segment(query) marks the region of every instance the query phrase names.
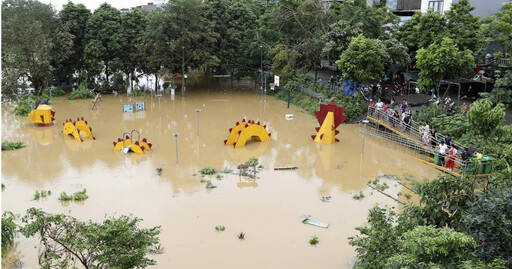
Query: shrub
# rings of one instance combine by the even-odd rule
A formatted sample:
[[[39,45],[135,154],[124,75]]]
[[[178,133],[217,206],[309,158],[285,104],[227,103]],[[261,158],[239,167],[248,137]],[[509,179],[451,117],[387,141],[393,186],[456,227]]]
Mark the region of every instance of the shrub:
[[[211,182],[211,180],[207,180],[206,183],[206,188],[211,189],[216,188],[216,186],[212,184],[214,183]]]
[[[315,245],[319,243],[319,241],[318,236],[314,235],[315,236],[312,236],[310,240],[309,239],[309,243],[312,245]]]
[[[134,97],[135,96],[146,96],[146,92],[145,92],[137,85],[135,85],[133,89],[131,91],[129,95],[130,96]]]
[[[210,167],[207,167],[203,168],[199,171],[201,174],[202,175],[212,175],[216,173],[216,170],[214,168]]]
[[[62,192],[59,197],[59,200],[64,201],[69,201],[71,200],[76,201],[80,201],[85,200],[89,197],[86,195],[86,191],[85,187],[82,191],[78,192],[76,192],[72,195],[67,195],[67,193],[66,192]]]
[[[54,97],[62,96],[66,94],[66,93],[62,87],[53,87],[51,91],[51,96]],[[48,88],[43,90],[43,95],[48,96],[50,96],[50,88],[49,90]]]
[[[2,144],[2,150],[13,150],[21,148],[26,147],[26,144],[22,142],[18,141],[13,142],[7,141],[3,141]]]
[[[28,115],[35,106],[36,101],[36,97],[31,93],[27,93],[27,94],[22,95],[20,99],[18,101],[17,105],[14,110],[14,114],[16,115],[23,116],[28,116]]]
[[[222,225],[218,225],[215,227],[216,231],[224,231],[225,229],[226,228]]]
[[[95,94],[88,90],[84,84],[80,84],[79,89],[76,91],[72,92],[68,99],[70,100],[81,99],[87,99],[94,98]]]

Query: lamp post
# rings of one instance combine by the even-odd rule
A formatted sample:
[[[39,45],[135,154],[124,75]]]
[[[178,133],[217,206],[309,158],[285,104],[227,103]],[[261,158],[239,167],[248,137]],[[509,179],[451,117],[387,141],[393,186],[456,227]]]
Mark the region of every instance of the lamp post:
[[[199,112],[202,110],[200,109],[195,109],[195,110],[197,113],[197,133],[196,131],[198,137],[199,135]]]
[[[186,91],[187,81],[187,76],[188,78],[187,74],[184,74],[184,91]]]
[[[175,142],[176,158],[176,164],[178,164],[178,137],[180,133],[174,132],[176,133],[172,133],[175,137]]]
[[[365,138],[367,125],[369,122],[369,121],[365,119],[366,120],[361,121],[365,124],[364,125],[363,137],[362,142],[361,153],[363,153],[364,147]]]

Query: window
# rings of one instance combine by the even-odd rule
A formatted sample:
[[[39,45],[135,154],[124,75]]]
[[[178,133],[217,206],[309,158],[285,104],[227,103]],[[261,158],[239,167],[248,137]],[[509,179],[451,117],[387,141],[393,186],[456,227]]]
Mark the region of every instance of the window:
[[[429,1],[428,6],[428,7],[433,9],[433,11],[436,11],[440,13],[441,14],[443,14],[443,1]]]

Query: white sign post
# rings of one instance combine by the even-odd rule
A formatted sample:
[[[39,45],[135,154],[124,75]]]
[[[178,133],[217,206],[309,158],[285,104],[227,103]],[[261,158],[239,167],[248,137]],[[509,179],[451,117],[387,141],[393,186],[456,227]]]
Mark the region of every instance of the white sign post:
[[[274,78],[274,82],[275,86],[280,86],[279,83],[279,76],[275,75]]]

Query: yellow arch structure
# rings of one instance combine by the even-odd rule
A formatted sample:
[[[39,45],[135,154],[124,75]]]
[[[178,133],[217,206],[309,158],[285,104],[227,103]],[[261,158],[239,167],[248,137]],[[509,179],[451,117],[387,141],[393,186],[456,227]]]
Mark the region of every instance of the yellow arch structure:
[[[147,139],[145,138],[141,140],[138,140],[132,143],[131,135],[126,135],[124,140],[120,138],[118,138],[117,142],[113,142],[114,148],[114,150],[119,151],[120,151],[124,148],[129,148],[129,151],[131,151],[138,154],[143,154],[152,150],[152,144],[147,142]]]
[[[66,121],[63,125],[63,134],[68,135],[72,135],[76,140],[81,141],[83,142],[83,138],[90,138],[94,140],[95,140],[95,138],[92,134],[92,128],[88,126],[87,121],[85,121],[82,116],[82,118],[77,118],[77,122],[74,122],[70,119],[66,119]]]
[[[241,124],[237,122],[235,127],[229,129],[230,135],[229,133],[228,139],[224,140],[225,145],[232,145],[236,148],[244,147],[248,139],[251,139],[255,141],[266,141],[270,140],[271,134],[266,131],[266,125],[262,126],[259,121],[257,124],[253,121],[248,121],[246,122],[244,118]]]

